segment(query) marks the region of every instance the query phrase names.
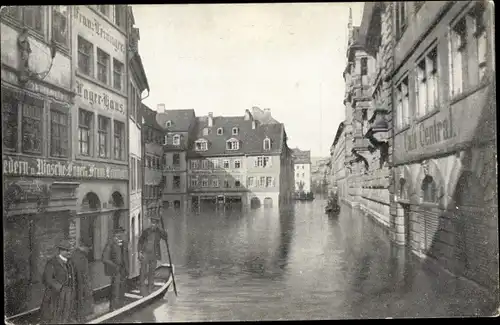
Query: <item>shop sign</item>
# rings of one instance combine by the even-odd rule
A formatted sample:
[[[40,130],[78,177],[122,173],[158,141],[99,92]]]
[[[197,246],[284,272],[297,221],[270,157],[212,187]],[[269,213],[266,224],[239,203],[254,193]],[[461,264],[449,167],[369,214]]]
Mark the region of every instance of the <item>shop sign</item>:
[[[92,106],[95,104],[101,108],[108,111],[116,111],[124,115],[125,115],[125,105],[123,102],[112,96],[105,90],[103,88],[99,88],[99,90],[92,89],[88,84],[86,84],[81,80],[76,80],[76,89],[75,91],[77,95]]]
[[[452,120],[447,117],[439,119],[440,115],[435,115],[435,117],[423,121],[416,126],[409,129],[404,135],[404,147],[407,152],[426,148],[426,147],[442,143],[455,137],[456,133],[454,132]]]
[[[113,36],[109,28],[111,25],[103,20],[103,19],[96,15],[92,15],[90,10],[89,10],[83,6],[75,6],[74,11],[73,18],[80,24],[85,27],[91,32],[99,37],[108,43],[113,47],[115,52],[119,52],[125,54],[126,48],[125,43],[118,40],[117,37]],[[85,16],[84,12],[89,13]]]
[[[56,177],[94,179],[107,179],[128,180],[128,167],[115,165],[111,166],[103,163],[75,162],[68,162],[54,161],[46,159],[26,157],[3,156],[3,174],[5,175],[35,177]]]

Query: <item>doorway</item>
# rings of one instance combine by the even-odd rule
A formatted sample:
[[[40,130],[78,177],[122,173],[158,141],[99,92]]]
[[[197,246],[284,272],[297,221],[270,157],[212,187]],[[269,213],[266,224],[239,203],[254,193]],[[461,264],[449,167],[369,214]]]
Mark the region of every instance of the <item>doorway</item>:
[[[80,237],[81,241],[87,245],[90,249],[88,256],[89,258],[89,262],[95,261],[95,230],[97,216],[84,216],[80,218]]]

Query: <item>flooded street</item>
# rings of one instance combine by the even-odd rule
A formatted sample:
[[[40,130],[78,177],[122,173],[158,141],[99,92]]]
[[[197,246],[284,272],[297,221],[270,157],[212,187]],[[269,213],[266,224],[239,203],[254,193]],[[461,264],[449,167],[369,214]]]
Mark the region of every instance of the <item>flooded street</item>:
[[[247,320],[323,319],[378,317],[428,317],[476,314],[485,305],[478,296],[451,279],[433,273],[401,249],[391,245],[387,234],[361,214],[344,206],[338,219],[329,217],[322,212],[326,202],[318,198],[312,202],[298,202],[285,209],[261,209],[245,213],[205,213],[165,218],[169,232],[169,239],[173,262],[176,266],[176,280],[179,296],[175,301],[162,300],[128,317],[127,322],[159,322]]]

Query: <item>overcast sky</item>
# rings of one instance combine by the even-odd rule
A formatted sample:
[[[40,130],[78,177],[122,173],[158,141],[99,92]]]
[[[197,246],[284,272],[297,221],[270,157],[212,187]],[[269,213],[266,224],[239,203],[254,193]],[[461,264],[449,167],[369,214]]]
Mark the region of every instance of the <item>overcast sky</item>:
[[[133,5],[136,25],[140,30],[139,48],[151,91],[144,103],[154,110],[158,103],[165,103],[167,109],[194,109],[198,117],[212,111],[214,115],[243,116],[245,109],[255,106],[270,108],[273,116],[285,125],[290,147],[311,150],[313,156],[327,156],[339,123],[344,119],[343,97],[345,88],[342,75],[346,62],[347,27],[349,7],[352,8],[354,25],[360,25],[363,3],[284,3],[280,4],[198,4],[176,5]]]

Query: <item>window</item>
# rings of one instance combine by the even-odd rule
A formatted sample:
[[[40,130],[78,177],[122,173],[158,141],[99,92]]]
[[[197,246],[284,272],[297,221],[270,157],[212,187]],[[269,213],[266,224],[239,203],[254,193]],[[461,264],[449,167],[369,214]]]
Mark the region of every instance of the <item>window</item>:
[[[22,9],[23,21],[25,26],[30,28],[36,31],[41,34],[44,34],[44,6],[24,6]]]
[[[300,177],[300,173],[296,173],[296,177],[299,178]]]
[[[208,160],[202,160],[202,169],[208,169],[209,167]]]
[[[125,9],[124,5],[115,5],[115,11],[114,9],[115,15],[115,24],[120,27],[124,28],[126,20],[125,19]]]
[[[241,168],[241,161],[239,160],[235,160],[234,163],[234,168],[237,169]]]
[[[117,160],[124,160],[124,132],[125,126],[124,128],[124,123],[118,121],[114,121],[114,158]]]
[[[209,185],[209,183],[208,178],[203,178],[202,181],[202,187],[208,187]]]
[[[226,142],[226,149],[229,150],[238,150],[239,148],[239,141],[235,139],[231,139]]]
[[[23,104],[22,115],[22,151],[28,153],[42,154],[42,143],[43,139],[42,134],[43,126],[42,122],[43,108],[43,101],[27,96]]]
[[[227,169],[231,167],[230,166],[229,160],[224,160],[223,163],[223,168]]]
[[[248,187],[255,187],[255,177],[248,177]]]
[[[190,181],[191,187],[197,187],[198,185],[198,181],[197,177],[191,177]]]
[[[79,112],[79,154],[89,156],[90,152],[91,143],[90,141],[92,132],[93,122],[93,113],[80,109]]]
[[[64,113],[57,110],[51,110],[51,137],[50,148],[51,156],[56,157],[68,157],[68,141],[69,137],[68,130],[68,116]]]
[[[217,135],[223,135],[223,128],[218,128],[217,131]]]
[[[416,89],[417,95],[417,116],[423,116],[435,109],[438,103],[438,79],[437,56],[437,48],[435,47],[417,64],[417,85]]]
[[[108,83],[108,77],[110,61],[110,55],[98,48],[97,49],[97,68],[98,80],[106,84]]]
[[[180,189],[181,185],[181,181],[180,176],[174,176],[173,179],[173,188],[176,189]]]
[[[254,162],[254,166],[257,167],[266,167],[271,165],[270,162],[269,157],[263,156],[265,157],[257,157]]]
[[[406,180],[404,178],[400,178],[400,190],[399,195],[400,199],[406,200],[408,199],[407,195],[406,186]]]
[[[173,156],[173,165],[175,166],[179,166],[180,164],[180,154],[176,153],[174,153]]]
[[[271,149],[271,140],[269,138],[265,138],[267,139],[264,139],[263,144],[264,150],[268,151],[269,150]]]
[[[273,177],[266,177],[266,187],[273,187]]]
[[[171,127],[172,123],[170,120],[166,122],[166,127]]]
[[[396,2],[396,37],[399,38],[401,37],[406,27],[407,23],[407,16],[406,3],[404,2]]]
[[[18,108],[19,102],[14,93],[6,89],[2,88],[1,95],[2,119],[2,124],[3,144],[5,149],[12,150],[16,150],[17,145],[18,131]]]
[[[52,15],[52,39],[59,44],[63,45],[67,47],[68,45],[68,12],[69,14],[68,6],[53,6]]]
[[[435,183],[432,177],[428,175],[424,178],[424,179],[422,183],[422,198],[424,202],[427,202],[436,203],[438,199],[437,196],[437,188]]]
[[[235,187],[241,187],[241,181],[240,176],[235,176]]]
[[[82,37],[78,35],[78,71],[86,75],[91,76],[93,72],[92,68],[93,68],[92,62],[93,60],[93,45]]]
[[[134,190],[137,188],[135,176],[136,174],[136,169],[135,158],[131,157],[130,160],[130,171],[131,185],[131,189]]]
[[[109,16],[109,5],[98,5],[98,8],[101,13],[107,16]]]
[[[485,75],[486,71],[487,63],[487,45],[485,19],[486,10],[485,9],[485,4],[481,2],[477,2],[470,14],[471,18],[471,22],[473,23],[474,39],[477,54],[477,58],[474,58],[478,67],[478,71],[479,83]]]
[[[173,145],[178,145],[176,146],[180,145],[180,135],[174,135],[173,140]]]
[[[201,141],[196,141],[195,144],[195,150],[198,151],[206,151],[208,148],[207,142],[203,140]]]
[[[259,187],[265,187],[266,181],[266,177],[262,176],[259,179]]]
[[[363,76],[368,74],[368,59],[366,57],[362,57],[364,58],[361,58],[361,75]]]
[[[449,45],[449,52],[451,56],[450,62],[450,95],[453,96],[462,93],[464,84],[463,76],[465,59],[466,59],[467,37],[466,21],[465,18],[461,18],[450,30]]]
[[[396,88],[396,107],[397,127],[400,128],[409,124],[409,100],[408,81],[408,77],[405,77],[399,84]]]
[[[103,116],[98,116],[98,156],[102,158],[108,158],[109,156],[108,144],[109,138],[109,124],[110,119]]]
[[[218,159],[214,159],[210,162],[212,163],[212,167],[213,169],[217,169],[220,168],[219,160]]]
[[[235,128],[232,128],[232,135],[238,135],[238,133],[239,129],[237,127],[233,127]]]
[[[219,179],[217,177],[213,177],[215,178],[212,178],[212,187],[218,188],[219,186]]]
[[[191,160],[191,169],[194,169],[195,170],[199,168],[199,164],[198,160]]]
[[[122,90],[123,70],[123,63],[115,59],[113,59],[113,82],[114,88],[118,90]]]
[[[230,187],[230,183],[229,179],[226,178],[224,181],[224,187],[226,188],[230,188],[231,186]]]

